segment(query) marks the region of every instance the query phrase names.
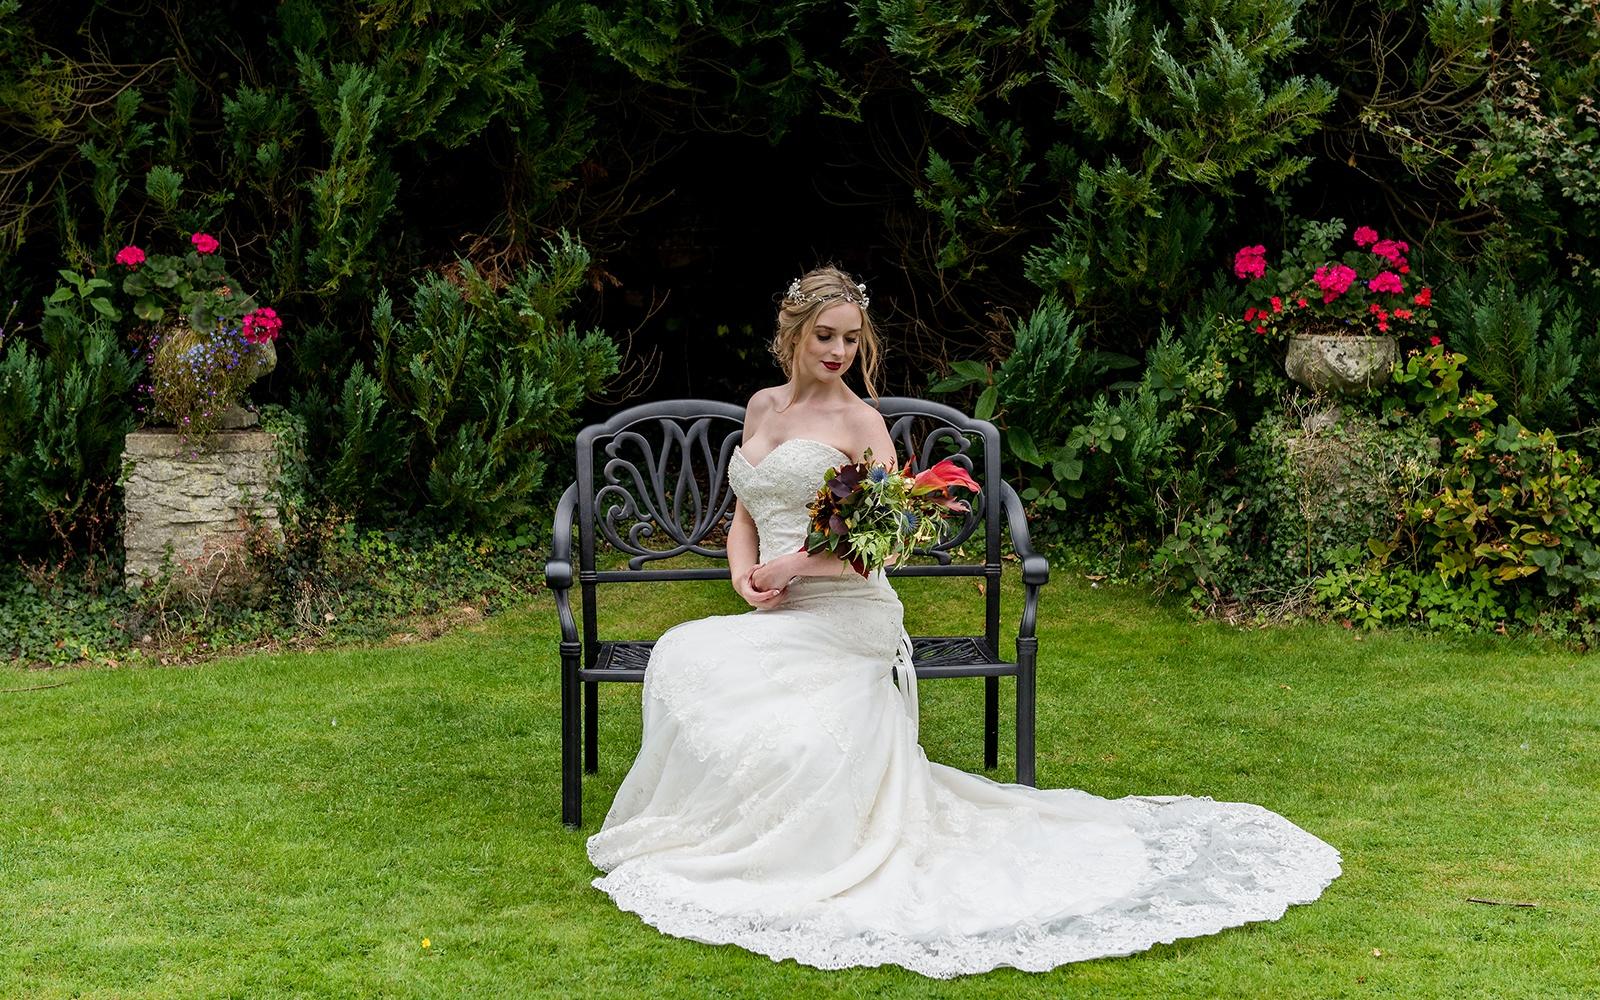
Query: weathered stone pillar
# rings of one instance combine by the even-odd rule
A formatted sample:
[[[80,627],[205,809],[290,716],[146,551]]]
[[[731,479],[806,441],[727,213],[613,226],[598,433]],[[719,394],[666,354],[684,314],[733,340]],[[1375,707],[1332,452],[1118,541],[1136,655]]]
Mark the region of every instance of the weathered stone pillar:
[[[282,542],[282,531],[276,505],[278,462],[274,436],[258,430],[218,431],[206,450],[180,446],[177,432],[164,428],[131,432],[124,441],[123,472],[126,516],[124,520],[125,582],[130,589],[158,576],[170,545],[174,582],[181,586],[234,581],[243,567],[240,552],[254,525],[276,542]]]

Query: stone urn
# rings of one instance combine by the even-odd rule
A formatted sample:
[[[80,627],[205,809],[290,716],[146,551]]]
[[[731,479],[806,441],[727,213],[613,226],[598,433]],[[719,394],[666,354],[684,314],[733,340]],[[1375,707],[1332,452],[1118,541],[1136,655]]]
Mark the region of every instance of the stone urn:
[[[1319,392],[1356,393],[1385,384],[1398,357],[1398,345],[1395,337],[1320,333],[1302,333],[1291,336],[1285,360],[1286,375],[1299,383]]]
[[[170,358],[179,357],[192,348],[207,341],[210,335],[183,323],[167,329],[161,334],[156,350],[158,363],[169,363]],[[252,346],[241,373],[240,390],[274,370],[276,366],[277,356],[273,341],[267,340]],[[233,430],[255,427],[260,421],[256,413],[235,401],[219,418],[217,425],[220,429]]]

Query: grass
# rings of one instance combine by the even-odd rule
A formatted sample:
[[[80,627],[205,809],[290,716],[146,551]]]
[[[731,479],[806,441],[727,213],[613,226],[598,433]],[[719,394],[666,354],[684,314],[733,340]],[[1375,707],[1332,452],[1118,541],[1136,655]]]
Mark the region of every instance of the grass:
[[[1341,848],[1346,871],[1322,899],[1273,922],[1033,976],[1008,970],[942,983],[891,968],[822,972],[656,934],[592,889],[581,836],[560,827],[555,618],[548,600],[428,644],[235,659],[189,668],[31,672],[0,668],[0,690],[0,707],[0,997],[773,997],[1011,997],[1519,997],[1596,996],[1600,947],[1600,796],[1600,659],[1514,641],[1361,634],[1313,626],[1248,632],[1191,620],[1131,592],[1060,581],[1048,588],[1042,616],[1039,783],[1107,794],[1188,793],[1263,803]],[[932,758],[972,769],[979,762],[979,682],[943,681],[923,685],[924,742]],[[601,773],[585,783],[586,833],[596,828],[637,744],[637,687],[604,688]],[[608,614],[635,635],[652,636],[679,619],[734,609],[729,594],[713,586],[675,585],[620,594]],[[970,582],[902,581],[910,624],[976,616]],[[1469,897],[1537,903],[1532,909],[1471,903]],[[1008,580],[1007,613],[1013,621],[1019,598]]]

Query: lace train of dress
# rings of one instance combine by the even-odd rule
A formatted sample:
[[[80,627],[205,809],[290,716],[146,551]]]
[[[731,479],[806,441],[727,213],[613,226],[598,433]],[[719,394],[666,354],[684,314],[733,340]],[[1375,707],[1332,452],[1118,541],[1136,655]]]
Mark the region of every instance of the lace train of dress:
[[[1131,797],[1111,801],[1077,790],[1042,790],[1000,783],[928,761],[917,741],[914,683],[902,694],[891,669],[904,658],[901,605],[887,579],[797,579],[779,608],[684,623],[660,637],[645,675],[642,748],[587,852],[604,874],[593,884],[664,933],[826,968],[894,964],[940,979],[1008,965],[1033,972],[1282,916],[1288,905],[1312,901],[1341,872],[1338,851],[1263,807],[1191,797]],[[792,438],[753,467],[736,451],[730,482],[757,524],[764,560],[798,547],[806,529],[806,503],[840,452],[822,442]]]

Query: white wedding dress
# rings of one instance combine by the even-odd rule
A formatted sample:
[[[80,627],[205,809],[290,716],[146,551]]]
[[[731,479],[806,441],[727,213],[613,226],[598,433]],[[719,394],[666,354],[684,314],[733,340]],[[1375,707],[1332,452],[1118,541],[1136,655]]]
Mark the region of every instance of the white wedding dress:
[[[801,578],[777,608],[689,622],[669,630],[656,644],[643,684],[643,745],[588,853],[605,875],[593,884],[664,933],[825,968],[893,964],[940,979],[1005,966],[1037,971],[1084,959],[1125,954],[1252,921],[1278,919],[1290,904],[1313,901],[1341,871],[1337,850],[1263,807],[1186,797],[1100,798],[1085,792],[1002,784],[927,760],[918,742],[913,683],[898,689],[891,669],[907,657],[900,602],[886,578]],[[809,439],[791,439],[753,467],[736,451],[729,480],[758,527],[762,561],[799,548],[807,527],[806,507],[827,468],[846,458],[834,447]]]

